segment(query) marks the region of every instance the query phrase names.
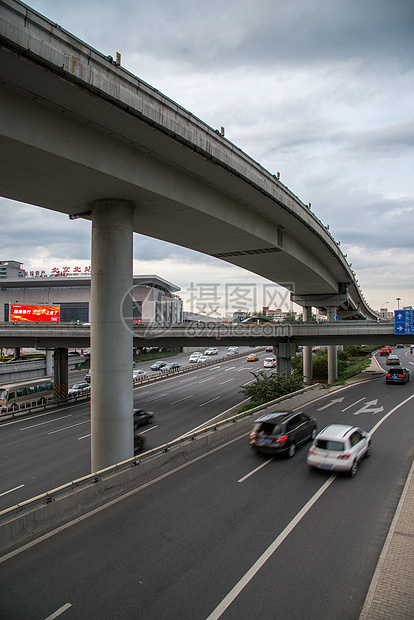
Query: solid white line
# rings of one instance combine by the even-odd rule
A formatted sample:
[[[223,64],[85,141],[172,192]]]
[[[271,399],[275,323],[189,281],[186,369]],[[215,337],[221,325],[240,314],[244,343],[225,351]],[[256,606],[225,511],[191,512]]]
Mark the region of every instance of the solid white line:
[[[199,405],[199,407],[202,407],[220,398],[219,396],[216,397],[204,403]]]
[[[56,611],[47,617],[45,620],[53,620],[59,616],[72,606],[70,603],[68,603],[64,605]]]
[[[341,411],[344,412],[357,404],[363,401],[367,397],[364,397],[360,399],[354,403],[350,405]]]
[[[414,398],[414,394],[409,397],[396,406],[385,415],[377,423],[370,432],[371,435],[375,433],[375,432],[384,421],[397,410],[413,398]]]
[[[78,440],[80,440],[91,437],[91,433],[89,434],[78,438]]]
[[[9,490],[2,493],[0,493],[0,497],[16,490],[25,486],[26,485],[22,484],[14,488]]]
[[[258,471],[262,468],[267,465],[275,459],[273,458],[272,458],[265,461],[260,465],[249,473],[237,481],[239,483],[243,482],[247,479],[252,475]]]
[[[322,495],[328,488],[336,478],[336,474],[330,477],[297,514],[281,533],[246,573],[208,617],[207,620],[217,620],[225,611],[256,574],[273,554],[296,526]]]
[[[191,395],[184,397],[178,400],[171,402],[170,405],[171,405],[181,402],[185,400],[193,397],[195,395]]]
[[[55,421],[67,418],[72,416],[72,414],[68,414],[70,415],[63,416],[59,418],[54,418],[53,420],[49,420],[44,422],[27,427],[21,428],[20,431],[27,430],[38,427],[39,426],[47,424],[52,423]]]
[[[46,433],[49,435],[64,431],[65,430],[84,424],[88,424],[90,420],[86,420],[86,421],[78,423],[75,424],[67,427],[64,427],[60,429]]]
[[[158,425],[155,425],[147,429],[143,430],[140,431],[140,434],[144,434],[158,427]]]

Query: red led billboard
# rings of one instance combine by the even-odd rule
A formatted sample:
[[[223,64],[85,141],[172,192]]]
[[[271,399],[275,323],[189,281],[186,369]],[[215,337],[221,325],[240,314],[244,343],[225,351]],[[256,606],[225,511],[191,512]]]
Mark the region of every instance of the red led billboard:
[[[60,307],[58,306],[23,305],[17,304],[11,304],[10,311],[10,321],[37,322],[59,322],[60,318]]]

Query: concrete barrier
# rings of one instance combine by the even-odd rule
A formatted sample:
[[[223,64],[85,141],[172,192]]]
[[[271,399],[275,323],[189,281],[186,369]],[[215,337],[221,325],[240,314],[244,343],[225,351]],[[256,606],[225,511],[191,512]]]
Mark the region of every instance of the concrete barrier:
[[[184,442],[173,445],[164,452],[156,454],[145,453],[119,465],[124,467],[119,471],[110,468],[73,482],[72,488],[65,490],[68,484],[41,496],[43,503],[34,507],[26,509],[23,502],[19,507],[20,512],[7,516],[8,510],[1,512],[4,519],[0,524],[0,552],[2,556],[8,552],[75,518],[80,516],[110,500],[178,468],[200,456],[208,453],[213,449],[224,445],[236,438],[248,433],[255,419],[265,410],[270,408],[275,411],[296,408],[318,397],[323,386],[318,384],[258,407],[236,417],[226,419],[225,423],[218,423],[206,428],[204,434],[188,436]]]

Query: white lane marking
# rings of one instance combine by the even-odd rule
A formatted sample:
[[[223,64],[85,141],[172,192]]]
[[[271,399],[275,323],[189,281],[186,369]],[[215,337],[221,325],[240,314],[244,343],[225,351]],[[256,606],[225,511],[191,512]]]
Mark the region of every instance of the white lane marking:
[[[230,382],[234,380],[234,378],[232,378],[230,379],[220,383],[219,385],[222,385],[226,383]]]
[[[148,432],[157,428],[158,426],[159,425],[155,425],[149,428],[144,430],[140,430],[140,434],[144,434]]]
[[[350,405],[341,411],[344,412],[351,408],[357,404],[363,401],[367,397],[364,397],[355,402]]]
[[[384,421],[398,409],[409,401],[413,398],[414,398],[414,394],[409,397],[396,406],[381,418],[373,428],[370,432],[372,436],[375,432]]]
[[[296,526],[322,495],[329,487],[336,478],[336,474],[331,476],[303,507],[274,541],[259,558],[208,617],[207,620],[217,620],[231,604],[251,580],[278,548]]]
[[[169,395],[169,393],[164,393],[166,394],[161,394],[157,396],[153,397],[149,399],[147,399],[143,402],[151,402],[151,401],[159,399]]]
[[[49,435],[64,431],[77,426],[84,424],[89,424],[89,420],[87,420],[85,421],[71,425],[67,427],[64,427],[60,429],[52,431],[47,433]]]
[[[72,606],[70,603],[67,603],[64,605],[56,611],[47,617],[45,620],[53,620],[59,616]]]
[[[231,367],[230,367],[224,370],[224,372],[231,371],[229,370],[233,370],[237,367],[233,366]]]
[[[173,405],[177,403],[181,402],[185,400],[193,397],[195,395],[191,395],[184,397],[178,400],[174,401],[171,402],[170,405]]]
[[[7,491],[0,493],[0,497],[5,495],[16,490],[25,486],[25,484],[22,484],[18,486],[8,490],[9,491]]]
[[[68,415],[64,416],[43,422],[27,427],[21,428],[20,431],[27,430],[38,427],[39,426],[51,423],[58,420],[64,419],[68,417],[72,417],[72,413]]]
[[[91,433],[89,434],[78,438],[78,440],[81,440],[91,437]]]
[[[268,459],[270,460],[265,461],[260,465],[253,470],[237,481],[239,483],[243,482],[247,479],[252,475],[258,471],[262,468],[267,465],[274,460],[274,458]]]
[[[216,378],[214,375],[213,377],[209,377],[209,378],[198,381],[199,384],[212,380]]]
[[[219,396],[216,397],[210,400],[205,402],[205,403],[199,405],[199,407],[202,407],[220,398]]]
[[[344,397],[339,397],[341,398],[334,399],[332,400],[328,403],[321,407],[317,409],[317,411],[321,411],[333,405],[333,404],[342,402],[344,399]]]

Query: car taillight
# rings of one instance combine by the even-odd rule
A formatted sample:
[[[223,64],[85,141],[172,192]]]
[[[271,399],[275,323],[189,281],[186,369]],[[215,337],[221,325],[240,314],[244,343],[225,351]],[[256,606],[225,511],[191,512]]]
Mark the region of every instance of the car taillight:
[[[351,457],[351,454],[349,453],[345,453],[338,455],[337,459],[347,459]]]
[[[387,377],[391,377],[391,374],[388,373],[386,376]]]
[[[398,378],[404,378],[404,375],[400,374],[399,376],[398,374]]]
[[[316,451],[317,450],[313,447],[312,447],[308,450],[308,454],[314,454]]]
[[[255,439],[256,438],[256,434],[255,432],[251,432],[249,435],[250,440],[251,439]]]
[[[287,435],[279,437],[274,440],[274,443],[282,443],[286,441],[287,439]]]

